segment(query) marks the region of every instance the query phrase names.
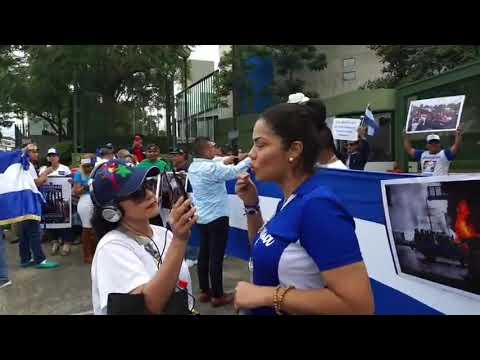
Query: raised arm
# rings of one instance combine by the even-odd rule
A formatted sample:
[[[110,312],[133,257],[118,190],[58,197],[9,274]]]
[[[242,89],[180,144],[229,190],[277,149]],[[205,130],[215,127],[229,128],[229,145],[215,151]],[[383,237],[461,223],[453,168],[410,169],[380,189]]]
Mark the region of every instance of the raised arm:
[[[236,193],[244,203],[245,207],[258,207],[258,209],[258,211],[254,214],[247,214],[248,236],[251,243],[255,240],[257,233],[264,223],[261,212],[258,206],[259,202],[258,193],[255,185],[250,178],[247,172],[239,176],[236,185]]]
[[[455,142],[450,149],[451,153],[456,156],[458,153],[460,149],[461,144],[463,139],[463,127],[461,126],[456,130]]]
[[[236,165],[225,165],[220,162],[214,162],[215,167],[212,176],[218,181],[227,181],[236,179],[240,174],[247,171],[251,166],[251,158],[247,158]]]
[[[411,158],[415,158],[416,150],[414,147],[412,147],[411,143],[405,130],[403,132],[403,142],[404,148],[407,153]]]

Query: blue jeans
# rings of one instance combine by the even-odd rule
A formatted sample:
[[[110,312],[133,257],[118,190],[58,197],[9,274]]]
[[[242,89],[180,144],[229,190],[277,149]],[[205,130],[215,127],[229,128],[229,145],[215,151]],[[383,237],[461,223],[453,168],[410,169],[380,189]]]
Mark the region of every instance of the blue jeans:
[[[31,259],[31,253],[33,253],[33,259],[36,264],[40,263],[46,259],[41,246],[40,226],[40,222],[33,220],[26,220],[21,223],[21,238],[19,244],[19,250],[21,263],[24,264],[28,263]]]
[[[3,280],[8,280],[8,269],[7,260],[6,247],[4,237],[4,232],[2,228],[0,228],[0,281]]]
[[[194,246],[188,245],[187,244],[186,259],[193,260],[198,260],[198,247]]]

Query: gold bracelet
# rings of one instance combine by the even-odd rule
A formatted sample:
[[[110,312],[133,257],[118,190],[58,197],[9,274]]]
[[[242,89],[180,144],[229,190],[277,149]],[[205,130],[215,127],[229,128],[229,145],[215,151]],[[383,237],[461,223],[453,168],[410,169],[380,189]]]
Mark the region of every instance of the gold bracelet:
[[[281,308],[282,307],[285,296],[289,291],[295,288],[296,287],[290,286],[288,288],[284,289],[283,293],[280,296],[280,298],[278,302],[278,310],[277,314],[282,315]]]
[[[280,289],[281,289],[280,285],[278,286],[277,286],[274,292],[273,297],[273,302],[275,310],[276,313],[279,314],[279,306],[278,308],[279,302],[279,298],[278,294]]]

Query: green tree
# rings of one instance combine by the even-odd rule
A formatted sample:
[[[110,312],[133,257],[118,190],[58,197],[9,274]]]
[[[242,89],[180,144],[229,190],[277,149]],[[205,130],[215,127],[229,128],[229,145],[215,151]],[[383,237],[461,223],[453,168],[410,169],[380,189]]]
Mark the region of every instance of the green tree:
[[[477,45],[370,45],[369,48],[373,50],[380,59],[384,66],[382,70],[383,76],[375,80],[366,82],[362,87],[371,89],[378,88],[393,88],[409,82],[419,80],[436,75],[472,61],[480,60],[479,49]]]
[[[124,133],[130,130],[133,109],[141,113],[146,106],[159,108],[165,105],[170,82],[181,77],[184,58],[189,56],[192,47],[188,45],[31,45],[16,46],[10,45],[0,47],[0,113],[27,113],[47,121],[60,138],[66,135],[63,129],[63,120],[67,119],[70,129],[73,116],[72,103],[75,88],[83,101],[84,106],[90,105],[90,111],[102,116],[110,128]]]
[[[305,81],[299,78],[298,74],[303,71],[319,71],[325,69],[327,65],[326,56],[322,53],[313,45],[234,45],[232,49],[224,54],[219,63],[219,72],[215,82],[217,100],[222,106],[226,103],[219,100],[225,98],[234,88],[243,93],[248,97],[252,94],[251,86],[244,74],[254,67],[248,63],[248,59],[257,56],[272,59],[276,75],[271,88],[265,89],[265,92],[270,92],[276,97],[278,101],[285,101],[288,97],[288,95],[297,92],[303,92],[308,96],[316,97],[319,95],[315,92],[305,88]]]

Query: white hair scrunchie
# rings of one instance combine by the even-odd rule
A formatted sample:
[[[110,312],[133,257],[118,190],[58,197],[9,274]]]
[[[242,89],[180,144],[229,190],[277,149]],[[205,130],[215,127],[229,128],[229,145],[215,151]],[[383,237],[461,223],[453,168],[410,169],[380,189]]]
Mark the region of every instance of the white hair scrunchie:
[[[311,99],[307,97],[302,93],[297,93],[289,95],[288,102],[288,103],[299,104],[303,104],[309,101]]]

